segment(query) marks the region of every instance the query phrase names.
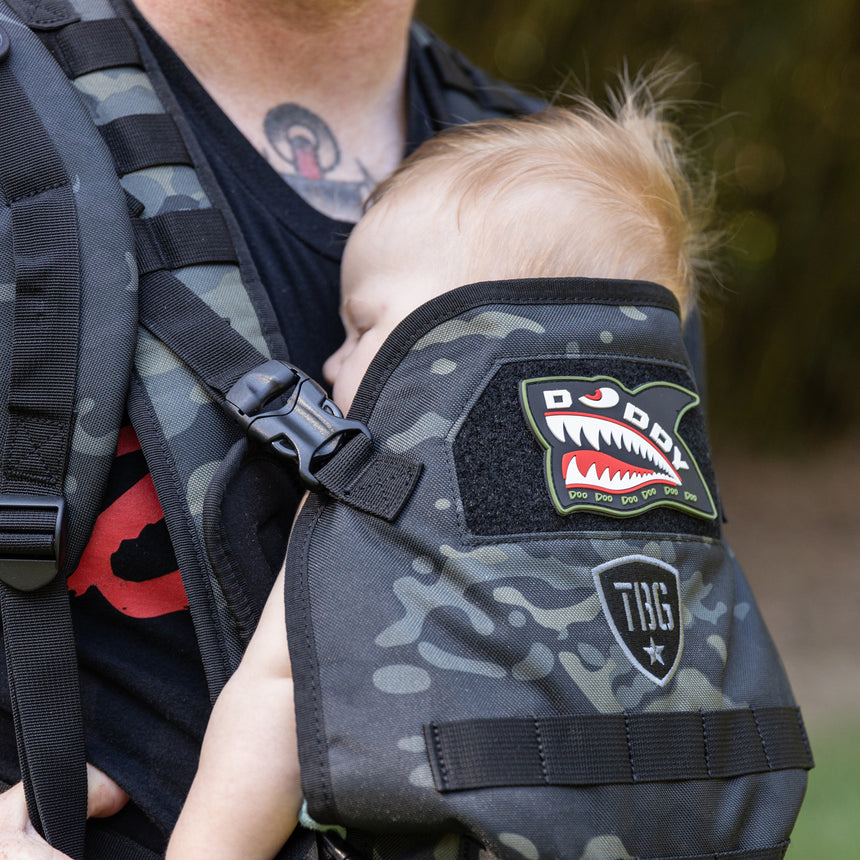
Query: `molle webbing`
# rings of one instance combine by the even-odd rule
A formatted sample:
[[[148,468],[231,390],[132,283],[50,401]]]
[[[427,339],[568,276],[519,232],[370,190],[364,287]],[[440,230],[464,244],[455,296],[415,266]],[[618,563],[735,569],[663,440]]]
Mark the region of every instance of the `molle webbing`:
[[[122,175],[150,167],[166,164],[177,164],[193,166],[193,162],[175,122],[167,115],[138,115],[118,118],[104,125],[100,129],[113,155],[118,173]]]
[[[424,731],[436,788],[443,792],[506,786],[579,786],[725,778],[784,769],[812,767],[812,758],[797,708],[777,707],[723,711],[652,714],[572,715],[523,719],[475,720],[426,725]]]

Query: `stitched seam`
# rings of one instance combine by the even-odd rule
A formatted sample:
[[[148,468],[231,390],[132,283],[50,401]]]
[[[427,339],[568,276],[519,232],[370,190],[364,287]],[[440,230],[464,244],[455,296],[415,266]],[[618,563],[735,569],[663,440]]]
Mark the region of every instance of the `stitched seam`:
[[[631,776],[634,783],[638,781],[638,777],[636,771],[634,763],[633,749],[630,728],[629,714],[625,711],[623,715],[628,752],[628,756],[631,772]]]
[[[810,763],[814,761],[812,752],[808,737],[799,707],[794,707],[795,712],[801,737]]]
[[[42,448],[57,440],[51,439],[44,439],[41,443],[32,438],[30,429],[24,426],[18,426],[16,430],[18,446],[24,449],[29,457],[35,457],[44,468],[42,473],[32,472],[28,469],[10,469],[8,477],[34,481],[42,486],[51,487],[57,486],[55,480],[44,478],[44,471],[52,471],[42,452]],[[58,432],[65,432],[65,426],[59,421],[47,420],[40,423],[57,428]]]
[[[544,784],[549,785],[549,778],[545,754],[540,727],[539,719],[535,716],[534,721],[535,736],[537,743],[539,756],[541,767],[541,771]]]
[[[63,181],[59,181],[48,185],[40,186],[23,194],[15,196],[9,199],[9,203],[12,204],[32,198],[44,192],[58,189],[68,187],[70,183],[67,180]]]
[[[705,712],[701,709],[699,709],[700,717],[701,718],[704,747],[706,770],[709,777],[713,777],[713,775],[710,763],[709,746],[709,740],[705,716]]]
[[[310,671],[311,698],[313,703],[315,734],[316,744],[320,761],[327,763],[327,750],[323,741],[321,712],[315,671]],[[307,582],[309,573],[307,564],[310,541],[316,525],[317,519],[312,527],[307,528],[299,557],[302,559],[302,576],[304,583],[302,591],[306,608],[308,589]],[[319,771],[320,782],[325,804],[333,807],[333,800],[327,778],[327,767],[321,767]],[[307,608],[305,613],[304,636],[307,651],[311,654],[311,663],[314,662],[314,650],[310,632],[309,614]]]
[[[762,733],[760,724],[756,713],[756,709],[751,707],[750,709],[762,747],[769,770],[773,771],[774,769],[773,765],[769,756],[766,743]]]
[[[449,775],[442,749],[441,740],[441,735],[437,724],[432,724],[432,732],[440,776],[444,787],[449,787]]]

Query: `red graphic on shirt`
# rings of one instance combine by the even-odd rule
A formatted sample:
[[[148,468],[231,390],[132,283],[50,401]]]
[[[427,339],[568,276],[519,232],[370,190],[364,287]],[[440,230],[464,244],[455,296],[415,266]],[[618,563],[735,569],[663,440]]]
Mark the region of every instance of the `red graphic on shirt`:
[[[116,610],[128,616],[139,619],[156,617],[188,608],[188,601],[178,570],[141,582],[123,579],[114,573],[110,558],[119,548],[123,541],[138,536],[146,526],[158,523],[163,519],[163,513],[154,488],[151,475],[147,473],[100,514],[95,524],[92,535],[75,572],[67,581],[71,595],[81,595],[94,586]],[[120,432],[117,451],[117,457],[141,448],[132,427],[123,427]]]

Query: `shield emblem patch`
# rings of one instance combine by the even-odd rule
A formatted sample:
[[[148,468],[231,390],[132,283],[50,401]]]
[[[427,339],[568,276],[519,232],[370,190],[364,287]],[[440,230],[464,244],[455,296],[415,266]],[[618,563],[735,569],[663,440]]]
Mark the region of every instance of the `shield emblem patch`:
[[[634,555],[608,562],[593,569],[594,581],[607,622],[616,640],[634,667],[659,687],[665,686],[678,668],[683,648],[683,621],[681,606],[679,573],[673,566],[646,556]]]

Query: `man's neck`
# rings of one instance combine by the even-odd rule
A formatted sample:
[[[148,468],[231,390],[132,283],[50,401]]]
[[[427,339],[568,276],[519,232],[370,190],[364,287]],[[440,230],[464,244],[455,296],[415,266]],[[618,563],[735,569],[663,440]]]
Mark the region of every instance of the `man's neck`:
[[[356,220],[368,192],[401,161],[406,133],[406,62],[409,24],[415,0],[183,0],[135,0],[139,11],[180,57],[227,116],[293,188],[321,212],[343,220]]]

